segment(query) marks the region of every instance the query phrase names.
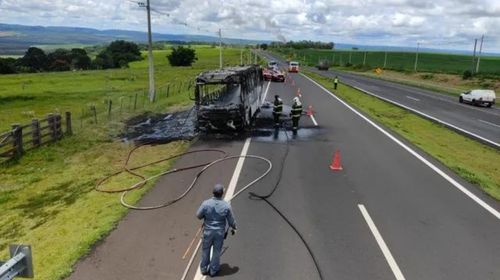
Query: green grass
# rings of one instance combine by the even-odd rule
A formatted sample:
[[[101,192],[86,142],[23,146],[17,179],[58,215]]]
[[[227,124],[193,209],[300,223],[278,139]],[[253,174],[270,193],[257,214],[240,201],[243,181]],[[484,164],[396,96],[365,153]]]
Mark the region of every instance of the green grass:
[[[63,278],[71,272],[72,265],[96,243],[110,232],[128,211],[119,204],[119,194],[103,194],[93,190],[97,180],[122,168],[126,156],[132,145],[117,140],[116,136],[121,130],[125,119],[145,111],[166,112],[191,103],[188,89],[184,88],[178,93],[167,96],[160,89],[160,98],[154,103],[145,102],[135,110],[124,110],[120,114],[116,106],[111,119],[105,114],[103,100],[109,98],[116,101],[121,96],[132,96],[136,91],[144,92],[143,88],[147,85],[147,64],[143,61],[132,63],[130,69],[0,76],[0,116],[2,128],[8,128],[10,123],[29,121],[30,117],[21,112],[33,110],[36,116],[43,116],[46,112],[69,110],[77,113],[89,103],[96,102],[100,107],[97,124],[93,123],[92,118],[86,115],[81,119],[75,113],[74,125],[75,135],[53,144],[28,152],[18,160],[0,164],[0,260],[8,257],[7,246],[11,243],[31,244],[34,251],[35,279],[51,280]],[[158,84],[176,81],[192,81],[199,72],[218,67],[218,49],[200,48],[198,52],[199,61],[192,67],[173,68],[167,65],[165,56],[167,52],[155,52],[157,78]],[[133,156],[131,166],[157,160],[186,150],[191,143],[180,141],[164,145],[143,148]],[[138,178],[123,174],[105,184],[106,188],[113,189],[133,185]],[[173,162],[165,162],[139,171],[148,177],[170,167]],[[239,59],[239,50],[226,49],[225,55],[227,62],[235,64]],[[131,194],[128,199],[135,203],[155,182],[151,182],[144,188]],[[29,84],[24,90],[18,85],[23,82]]]
[[[308,65],[317,65],[319,59],[327,59],[335,65],[344,65],[350,61],[352,65],[363,65],[364,55],[365,51],[331,50],[323,50],[307,49],[303,50],[275,49],[285,57],[290,57]],[[463,55],[429,53],[420,53],[418,63],[418,71],[423,72],[431,72],[444,73],[461,74],[466,70],[470,70],[472,65],[472,56]],[[402,71],[414,71],[415,53],[411,52],[387,52],[387,58],[386,69]],[[480,64],[480,74],[500,76],[500,56],[482,56]],[[379,51],[367,51],[366,60],[366,66],[370,68],[383,67],[385,52]]]
[[[431,121],[425,119],[398,107],[375,98],[341,83],[335,94],[368,115],[373,119],[400,135],[428,154],[435,158],[467,181],[478,186],[485,192],[500,201],[500,151],[479,143]],[[333,92],[332,80],[308,71],[302,71],[317,81]]]
[[[132,63],[128,69],[118,69],[98,71],[88,71],[28,74],[0,75],[0,131],[8,129],[12,123],[23,122],[29,122],[33,116],[40,118],[54,111],[79,113],[91,104],[103,105],[105,100],[112,99],[114,104],[129,103],[135,97],[135,93],[140,93],[139,102],[142,106],[145,90],[148,86],[147,59]],[[156,85],[163,94],[169,84],[177,89],[182,83],[185,100],[189,100],[187,87],[188,83],[193,84],[195,76],[206,69],[218,67],[218,49],[203,47],[196,47],[199,60],[191,67],[179,67],[174,69],[168,64],[166,56],[170,51],[154,51]],[[227,65],[233,65],[239,62],[239,51],[235,49],[224,49]]]

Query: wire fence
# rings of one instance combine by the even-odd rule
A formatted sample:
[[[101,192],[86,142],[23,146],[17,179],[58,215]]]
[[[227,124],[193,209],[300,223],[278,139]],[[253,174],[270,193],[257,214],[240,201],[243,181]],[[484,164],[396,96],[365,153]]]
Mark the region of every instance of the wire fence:
[[[467,70],[473,73],[477,71],[481,74],[500,76],[500,57],[482,56],[480,59],[478,68],[478,57],[472,57],[472,55],[446,54],[423,52],[409,52],[346,50],[299,50],[281,49],[278,51],[288,58],[300,61],[303,65],[316,66],[321,60],[326,61],[333,66],[338,66],[363,68],[380,68],[401,71],[414,71],[440,73],[462,74]]]

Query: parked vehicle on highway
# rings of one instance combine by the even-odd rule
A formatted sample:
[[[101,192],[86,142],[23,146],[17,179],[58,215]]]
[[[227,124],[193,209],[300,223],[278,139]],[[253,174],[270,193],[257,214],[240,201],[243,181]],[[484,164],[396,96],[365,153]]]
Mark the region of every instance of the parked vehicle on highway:
[[[465,103],[463,102],[469,103],[473,105],[484,105],[488,107],[491,107],[494,103],[495,105],[496,94],[495,96],[495,91],[491,90],[471,90],[460,94],[459,101],[461,103]]]
[[[264,69],[263,70],[263,79],[266,81],[271,81],[272,79],[272,71],[274,70]]]
[[[268,62],[268,67],[269,69],[273,69],[278,67],[278,63],[276,61],[272,60]]]
[[[298,73],[299,71],[299,63],[295,61],[290,61],[289,65],[288,72],[293,72]]]
[[[241,130],[250,126],[261,106],[263,101],[263,75],[261,66],[252,65],[252,66],[231,67],[218,70],[204,72],[199,75],[196,80],[195,95],[195,102],[197,110],[197,127],[201,130],[207,131],[230,130]]]
[[[272,81],[279,82],[285,82],[285,76],[283,72],[279,70],[273,70],[272,73]]]
[[[323,59],[318,62],[317,68],[318,70],[322,70],[326,71],[328,70],[330,65],[329,66],[329,61]]]

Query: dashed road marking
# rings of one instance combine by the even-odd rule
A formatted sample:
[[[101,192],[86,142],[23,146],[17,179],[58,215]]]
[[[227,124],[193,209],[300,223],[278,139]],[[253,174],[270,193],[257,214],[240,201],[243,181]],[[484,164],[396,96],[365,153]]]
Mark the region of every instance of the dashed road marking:
[[[306,75],[302,74],[305,78],[309,80],[349,109],[370,124],[389,138],[411,154],[430,168],[442,177],[452,185],[474,201],[479,205],[498,219],[500,220],[500,212],[481,199],[461,184],[451,177],[428,160],[415,151],[391,134],[378,125],[355,109],[337,96],[321,85]]]
[[[394,275],[397,280],[405,280],[405,278],[396,262],[389,249],[383,238],[377,228],[375,224],[369,214],[364,205],[358,203],[358,206],[363,216],[379,246]]]
[[[407,98],[418,102],[421,100],[418,99],[410,96],[406,96]]]
[[[313,122],[315,126],[318,126],[318,124],[314,116],[314,115],[311,114],[310,117]]]

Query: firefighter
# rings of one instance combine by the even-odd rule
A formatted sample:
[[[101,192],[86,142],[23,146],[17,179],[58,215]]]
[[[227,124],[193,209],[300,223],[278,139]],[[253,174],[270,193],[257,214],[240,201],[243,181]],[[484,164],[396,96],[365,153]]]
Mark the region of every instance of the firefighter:
[[[293,133],[296,134],[298,129],[300,117],[301,117],[303,109],[299,98],[298,97],[294,97],[296,98],[293,98],[293,103],[291,108],[292,126]]]
[[[274,105],[273,108],[273,112],[275,127],[279,127],[280,125],[280,116],[283,110],[283,102],[279,95],[275,95]]]
[[[334,89],[337,90],[338,83],[339,81],[338,76],[335,76],[334,81]]]

